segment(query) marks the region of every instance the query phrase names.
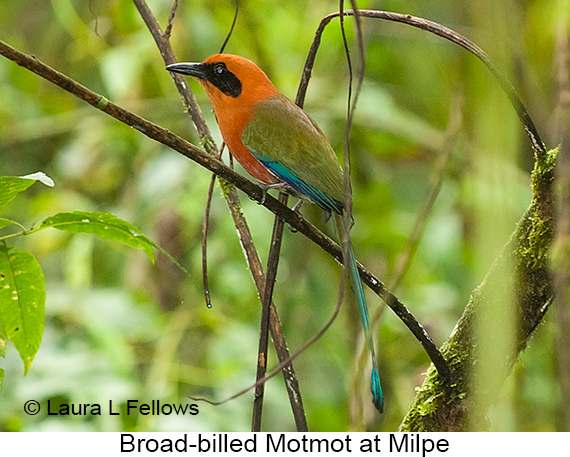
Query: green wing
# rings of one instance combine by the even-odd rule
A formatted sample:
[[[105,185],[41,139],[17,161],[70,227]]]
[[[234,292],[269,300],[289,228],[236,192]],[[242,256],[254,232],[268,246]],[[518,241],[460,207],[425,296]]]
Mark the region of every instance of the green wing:
[[[253,117],[242,132],[242,142],[255,158],[273,173],[301,193],[325,209],[340,212],[344,206],[343,173],[333,149],[316,123],[301,109],[280,93],[269,97],[256,105]]]

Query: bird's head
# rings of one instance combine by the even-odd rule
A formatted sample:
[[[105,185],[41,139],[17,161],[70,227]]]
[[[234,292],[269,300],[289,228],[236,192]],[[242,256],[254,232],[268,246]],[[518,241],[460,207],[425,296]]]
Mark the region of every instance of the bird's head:
[[[169,71],[195,77],[205,89],[214,106],[215,112],[219,108],[226,108],[233,105],[252,105],[278,92],[265,73],[253,62],[240,56],[228,54],[217,54],[209,57],[200,63],[177,63],[165,67]]]

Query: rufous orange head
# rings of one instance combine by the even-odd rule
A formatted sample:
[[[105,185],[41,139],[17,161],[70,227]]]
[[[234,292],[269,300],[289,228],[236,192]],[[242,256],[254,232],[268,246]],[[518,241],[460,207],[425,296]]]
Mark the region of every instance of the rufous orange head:
[[[205,89],[208,96],[211,100],[222,135],[226,144],[233,155],[251,175],[267,183],[275,182],[275,178],[253,157],[243,144],[241,138],[243,130],[254,114],[255,105],[266,98],[279,93],[267,76],[256,64],[246,58],[229,54],[217,54],[209,57],[201,63],[179,63],[170,65],[165,68],[169,71],[195,77]]]
[[[167,70],[195,77],[205,89],[214,107],[214,110],[218,116],[223,110],[242,109],[253,106],[258,102],[278,92],[265,73],[252,61],[240,56],[229,54],[216,54],[207,58],[201,63],[178,63],[167,66]]]

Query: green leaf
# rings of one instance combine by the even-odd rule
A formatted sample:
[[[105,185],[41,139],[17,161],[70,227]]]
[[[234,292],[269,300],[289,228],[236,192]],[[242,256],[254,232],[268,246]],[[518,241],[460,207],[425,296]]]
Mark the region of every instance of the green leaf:
[[[21,177],[0,177],[0,211],[9,202],[15,198],[17,194],[24,191],[33,184],[36,180],[40,181],[46,185],[53,187],[54,181],[42,172],[39,172]]]
[[[27,373],[40,345],[45,322],[45,281],[43,273],[39,264],[33,255],[24,251],[8,249],[5,243],[0,243],[0,310],[6,335],[12,342],[20,354],[25,366],[25,373]]]
[[[129,223],[110,214],[102,212],[85,212],[78,211],[70,213],[59,213],[44,220],[40,225],[39,229],[50,227],[74,233],[85,233],[94,234],[102,238],[120,242],[127,245],[144,251],[151,259],[154,264],[154,256],[153,247],[157,246],[143,235],[139,229]]]
[[[0,210],[9,202],[15,198],[18,193],[22,192],[32,185],[34,181],[27,179],[20,178],[14,177],[0,177]]]

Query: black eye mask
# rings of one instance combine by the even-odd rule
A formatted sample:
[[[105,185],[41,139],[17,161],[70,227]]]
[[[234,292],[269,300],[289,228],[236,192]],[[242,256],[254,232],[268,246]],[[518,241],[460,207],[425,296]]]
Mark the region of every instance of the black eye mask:
[[[166,69],[169,71],[192,76],[204,81],[207,81],[216,87],[222,92],[227,95],[236,98],[242,93],[242,82],[229,70],[224,62],[214,62],[212,63],[178,63],[167,66]]]
[[[230,96],[236,98],[242,93],[242,83],[232,72],[228,70],[225,63],[221,62],[216,62],[214,63],[202,64],[204,76],[204,79],[212,84],[225,94]]]

